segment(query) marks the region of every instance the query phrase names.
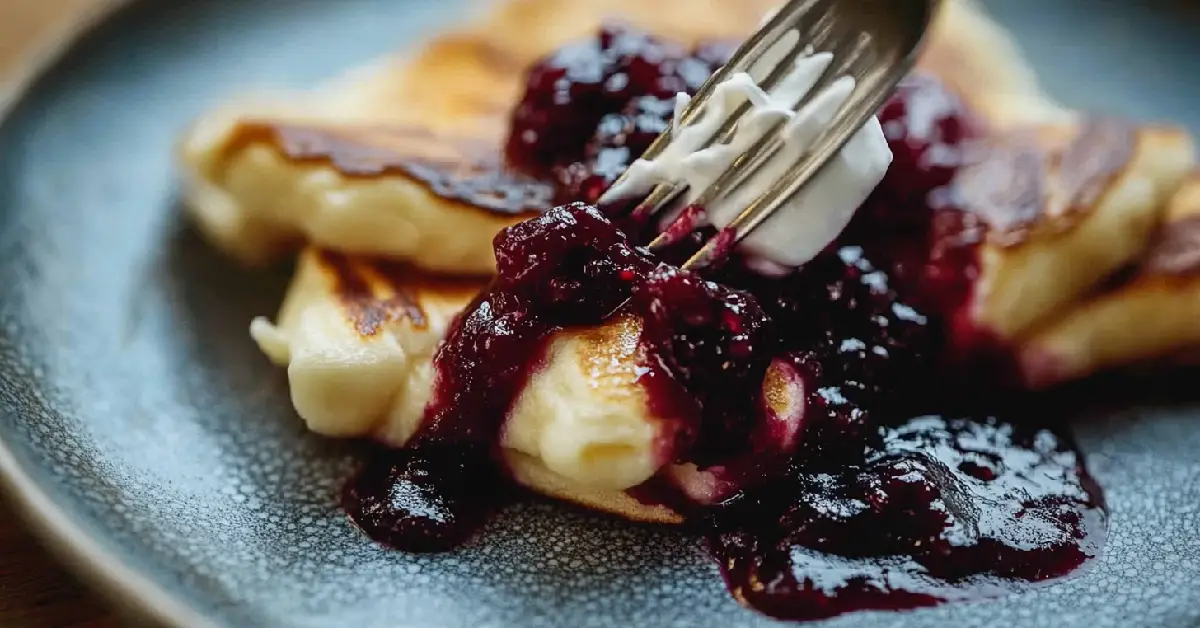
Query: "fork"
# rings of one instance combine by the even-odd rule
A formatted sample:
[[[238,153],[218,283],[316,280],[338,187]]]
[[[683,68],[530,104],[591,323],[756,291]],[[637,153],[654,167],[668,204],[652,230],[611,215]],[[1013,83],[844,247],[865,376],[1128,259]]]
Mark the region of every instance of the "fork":
[[[764,92],[771,93],[790,72],[798,58],[814,51],[829,51],[833,59],[793,110],[801,111],[842,77],[854,78],[854,87],[830,122],[781,178],[748,204],[719,234],[705,243],[682,267],[690,270],[703,269],[751,234],[812,181],[883,104],[901,79],[911,70],[941,0],[789,0],[740,46],[726,65],[712,75],[676,116],[682,129],[696,123],[719,85],[740,73],[750,73]],[[781,132],[786,121],[780,120],[770,127],[698,196],[692,206],[701,208],[722,199],[747,182],[782,149],[784,141]],[[639,218],[648,219],[668,208],[689,188],[684,182],[663,182],[655,186],[644,201],[635,208]],[[752,103],[746,102],[734,109],[731,116],[696,149],[729,143]],[[674,121],[653,142],[641,159],[648,160],[658,158],[677,135]],[[600,204],[616,201],[614,192],[627,182],[627,169],[600,199]],[[650,244],[651,250],[660,250],[673,240],[670,227]]]

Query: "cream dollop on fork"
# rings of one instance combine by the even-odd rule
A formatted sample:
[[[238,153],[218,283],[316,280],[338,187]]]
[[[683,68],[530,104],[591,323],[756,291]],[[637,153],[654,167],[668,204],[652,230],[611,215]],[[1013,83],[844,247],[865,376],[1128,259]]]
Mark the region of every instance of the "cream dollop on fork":
[[[679,208],[692,204],[741,156],[781,122],[782,148],[745,182],[704,207],[706,221],[721,229],[789,170],[828,127],[856,86],[853,77],[838,77],[797,112],[796,108],[816,85],[833,60],[833,55],[807,50],[769,93],[758,85],[798,43],[799,34],[793,30],[778,41],[750,71],[733,74],[718,86],[694,123],[682,125],[683,113],[691,100],[685,93],[677,95],[671,141],[656,158],[635,160],[625,177],[607,191],[604,202],[645,196],[659,183],[686,184]],[[740,245],[760,271],[779,273],[804,264],[835,239],[886,173],[893,157],[877,118],[871,118],[819,175]],[[703,147],[745,102],[751,104],[728,143]]]

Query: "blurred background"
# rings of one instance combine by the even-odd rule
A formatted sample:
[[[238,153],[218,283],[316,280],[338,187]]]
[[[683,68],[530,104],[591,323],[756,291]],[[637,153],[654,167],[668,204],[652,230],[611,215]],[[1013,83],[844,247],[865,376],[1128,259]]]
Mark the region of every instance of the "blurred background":
[[[1071,94],[1076,79],[1097,89],[1111,82],[1152,94],[1178,87],[1196,93],[1200,72],[1200,0],[983,0],[996,16],[1014,30],[1032,59],[1069,55],[1099,55],[1111,60],[1112,76],[1073,78],[1069,64],[1058,65],[1057,72],[1043,72],[1043,79],[1050,91],[1074,104],[1104,109],[1103,88]],[[0,626],[114,626],[120,624],[108,608],[67,573],[24,532],[0,497]],[[118,0],[0,0],[0,104],[11,94],[13,81],[29,68],[30,60],[49,50],[87,16]],[[1200,133],[1200,103],[1178,98],[1179,103],[1147,109],[1151,116],[1178,120]],[[1160,43],[1151,50],[1144,44],[1149,36]],[[291,0],[300,11],[311,0]],[[142,0],[163,2],[216,1],[223,0]]]

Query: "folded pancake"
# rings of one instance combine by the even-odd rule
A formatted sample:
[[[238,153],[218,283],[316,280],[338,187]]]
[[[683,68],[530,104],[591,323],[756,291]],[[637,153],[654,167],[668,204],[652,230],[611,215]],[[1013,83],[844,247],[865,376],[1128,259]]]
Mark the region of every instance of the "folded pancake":
[[[433,357],[454,316],[467,305],[483,285],[478,280],[449,280],[400,265],[310,248],[301,253],[297,271],[275,324],[256,318],[250,333],[273,362],[287,367],[294,406],[312,431],[335,437],[368,436],[397,447],[406,444],[419,428],[433,385]],[[563,476],[599,487],[624,489],[645,481],[663,465],[656,454],[657,423],[647,417],[645,394],[635,383],[640,324],[635,320],[619,319],[598,328],[560,334],[550,342],[544,363],[518,400],[502,436],[502,444],[547,462]]]
[[[293,403],[311,430],[332,437],[369,437],[400,448],[418,432],[434,385],[433,355],[455,315],[467,305],[482,286],[479,280],[435,277],[408,266],[309,248],[301,253],[296,274],[274,325],[263,318],[253,321],[250,334],[274,363],[287,368]],[[550,341],[541,365],[531,376],[504,421],[500,443],[513,478],[542,493],[639,520],[675,522],[682,518],[667,507],[643,504],[625,493],[665,470],[693,500],[703,501],[719,497],[704,474],[673,464],[661,444],[669,422],[655,415],[642,384],[641,323],[634,317],[618,317],[598,327],[557,332]],[[764,397],[775,420],[790,422],[792,439],[798,432],[804,391],[778,366],[764,377]]]
[[[1120,268],[1133,262],[1145,251],[1162,216],[1162,208],[1195,163],[1195,149],[1190,137],[1180,129],[1135,126],[1115,119],[1086,118],[1076,123],[1018,127],[991,135],[978,162],[963,169],[955,180],[963,207],[987,228],[978,256],[978,275],[966,313],[970,326],[1007,346],[1047,319],[1058,314]]]
[[[251,335],[270,360],[287,368],[293,404],[312,431],[334,437],[370,436],[388,444],[404,444],[417,430],[432,388],[434,352],[448,330],[451,320],[485,284],[482,280],[450,278],[419,273],[404,265],[351,257],[310,247],[300,254],[294,276],[274,325],[259,317],[251,323]]]
[[[477,22],[440,35],[414,55],[385,59],[306,94],[292,94],[233,104],[205,116],[187,133],[180,146],[187,204],[201,230],[219,247],[249,264],[269,261],[307,241],[342,252],[387,256],[440,272],[489,273],[494,265],[488,243],[496,230],[550,206],[547,189],[503,167],[500,160],[510,112],[523,90],[523,71],[539,57],[574,39],[594,34],[603,21],[616,17],[664,37],[690,43],[705,40],[738,40],[750,32],[777,0],[507,0]],[[948,0],[941,11],[922,65],[958,92],[995,127],[1071,120],[1072,114],[1043,95],[1032,74],[1008,36],[969,0]]]
[[[1141,260],[1132,278],[1076,304],[1066,313],[1023,341],[1019,355],[1024,377],[1031,387],[1043,388],[1106,369],[1164,359],[1200,349],[1200,171],[1193,174],[1170,202],[1163,223],[1159,226],[1150,249]]]
[[[206,169],[206,176],[189,186],[189,197],[204,232],[216,243],[247,262],[262,262],[304,240],[339,250],[410,260],[431,271],[487,275],[495,268],[490,241],[498,230],[548,208],[553,190],[548,184],[504,167],[493,144],[475,139],[439,136],[415,127],[359,127],[244,120]]]

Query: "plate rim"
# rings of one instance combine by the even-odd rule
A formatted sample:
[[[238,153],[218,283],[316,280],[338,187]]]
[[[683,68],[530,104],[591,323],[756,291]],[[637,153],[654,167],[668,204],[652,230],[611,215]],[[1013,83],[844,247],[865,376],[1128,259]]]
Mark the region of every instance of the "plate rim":
[[[169,592],[144,572],[128,564],[107,548],[73,519],[28,472],[0,432],[0,488],[10,509],[18,516],[24,529],[36,538],[66,568],[123,612],[163,625],[184,628],[209,628],[218,625],[177,596]],[[0,88],[0,126],[7,124],[17,106],[40,80],[51,71],[85,38],[111,19],[121,10],[148,0],[94,0],[85,8],[80,10],[30,51],[21,56],[16,68]]]

